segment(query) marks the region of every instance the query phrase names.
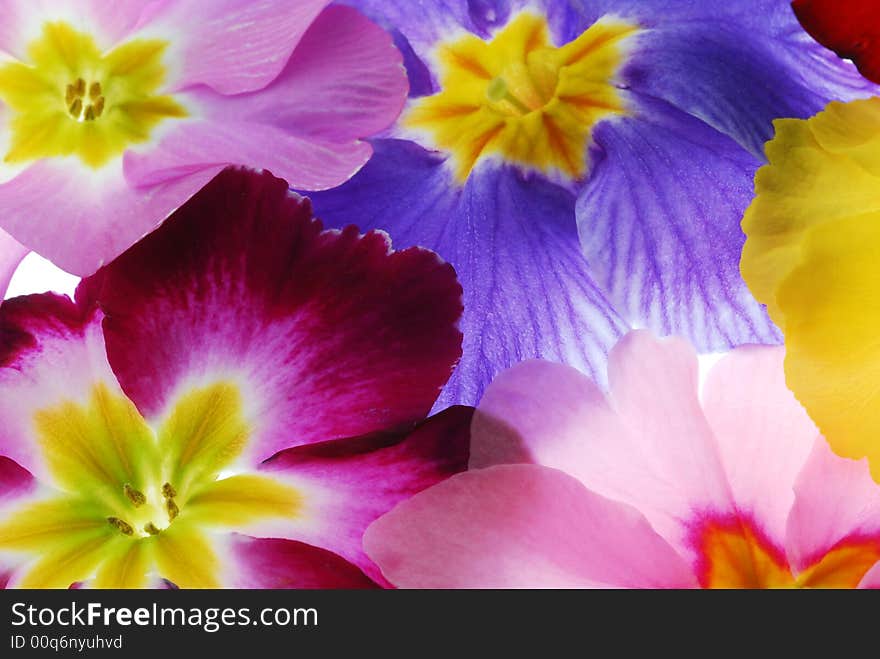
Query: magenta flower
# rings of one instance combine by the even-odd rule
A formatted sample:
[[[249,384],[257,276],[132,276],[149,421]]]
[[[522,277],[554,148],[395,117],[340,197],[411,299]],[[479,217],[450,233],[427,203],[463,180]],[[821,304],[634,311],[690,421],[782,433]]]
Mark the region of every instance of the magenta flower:
[[[364,546],[391,582],[402,587],[880,587],[880,486],[872,480],[866,463],[835,457],[783,382],[783,349],[750,347],[735,350],[712,369],[700,400],[697,394],[697,362],[691,347],[678,339],[659,341],[642,331],[625,337],[612,352],[609,369],[610,393],[606,396],[589,379],[571,368],[541,361],[526,362],[503,373],[488,389],[473,421],[472,471],[455,476],[399,505],[367,529]]]
[[[349,179],[371,156],[371,145],[361,140],[392,124],[402,107],[408,87],[399,54],[386,33],[352,8],[327,6],[330,0],[193,0],[125,1],[69,0],[50,2],[7,0],[0,9],[0,208],[0,230],[74,274],[89,275],[147,233],[230,163],[268,169],[302,190],[324,190]],[[6,238],[0,237],[1,264]]]
[[[361,548],[366,525],[405,498],[466,467],[472,408],[456,407],[424,420],[460,354],[461,291],[451,267],[429,251],[415,248],[393,253],[385,233],[358,234],[355,228],[323,232],[307,201],[288,192],[287,183],[268,175],[228,169],[178,210],[165,224],[79,286],[76,301],[49,294],[5,300],[0,311],[0,582],[24,587],[86,585],[138,588],[165,580],[181,587],[360,587],[386,583]]]

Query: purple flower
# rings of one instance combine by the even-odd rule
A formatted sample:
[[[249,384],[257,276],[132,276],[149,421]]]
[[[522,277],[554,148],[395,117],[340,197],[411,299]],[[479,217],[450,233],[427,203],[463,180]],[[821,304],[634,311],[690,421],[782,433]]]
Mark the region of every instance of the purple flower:
[[[397,245],[426,245],[455,266],[465,290],[464,357],[438,404],[475,403],[495,373],[526,358],[539,357],[568,363],[601,380],[610,347],[633,325],[688,337],[700,351],[720,350],[744,343],[778,343],[780,334],[742,283],[737,266],[743,240],[739,225],[774,117],[809,116],[833,98],[846,99],[870,95],[874,89],[849,65],[823,50],[801,31],[786,1],[710,3],[685,0],[500,1],[484,0],[346,0],[391,31],[404,57],[411,84],[409,105],[394,129],[372,141],[376,155],[358,175],[338,189],[311,195],[318,215],[333,227],[352,221],[352,208],[362,229],[389,230]]]

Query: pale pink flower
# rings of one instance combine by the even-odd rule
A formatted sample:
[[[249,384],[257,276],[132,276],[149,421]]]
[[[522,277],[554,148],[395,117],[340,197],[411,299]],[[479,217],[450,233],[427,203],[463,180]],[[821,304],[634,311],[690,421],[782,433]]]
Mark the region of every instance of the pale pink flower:
[[[542,361],[525,362],[503,373],[488,389],[473,423],[472,468],[407,500],[368,528],[364,547],[392,584],[405,587],[865,587],[880,585],[880,487],[871,479],[867,464],[835,457],[784,383],[782,348],[745,347],[732,352],[713,368],[699,398],[697,360],[690,346],[677,339],[659,341],[642,331],[626,336],[611,354],[607,396],[575,369]]]
[[[23,0],[5,0],[0,6],[0,214],[0,230],[74,274],[89,275],[149,232],[229,164],[268,169],[300,190],[332,188],[352,176],[371,156],[371,146],[362,140],[392,124],[402,107],[408,87],[400,57],[388,34],[351,7],[330,7],[327,0]],[[17,256],[3,257],[7,235],[0,235],[0,278]]]

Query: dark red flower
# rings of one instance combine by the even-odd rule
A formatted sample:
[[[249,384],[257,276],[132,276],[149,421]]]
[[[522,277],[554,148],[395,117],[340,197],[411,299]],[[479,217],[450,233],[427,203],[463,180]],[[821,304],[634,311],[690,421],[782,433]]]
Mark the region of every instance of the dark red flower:
[[[880,4],[874,0],[793,0],[792,6],[797,17],[804,29],[815,39],[824,46],[836,52],[840,57],[853,60],[861,73],[873,82],[880,83],[880,49],[874,46],[880,41]]]

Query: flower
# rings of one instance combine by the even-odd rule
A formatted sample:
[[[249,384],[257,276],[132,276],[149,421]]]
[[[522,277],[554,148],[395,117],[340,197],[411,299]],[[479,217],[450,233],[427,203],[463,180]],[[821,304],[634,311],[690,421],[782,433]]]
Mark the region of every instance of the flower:
[[[783,348],[754,346],[737,349],[717,363],[708,375],[701,401],[697,395],[697,362],[692,347],[680,339],[657,340],[643,330],[626,336],[610,354],[610,394],[604,395],[592,381],[570,367],[541,361],[527,361],[503,373],[488,389],[472,422],[472,468],[405,501],[367,528],[364,547],[392,583],[402,587],[696,587],[719,588],[880,586],[880,487],[871,480],[866,463],[835,457],[783,382]]]
[[[398,501],[466,467],[471,409],[458,407],[424,420],[460,352],[461,291],[451,267],[423,248],[392,252],[385,234],[322,230],[306,201],[289,193],[287,183],[268,175],[227,169],[159,228],[79,286],[75,300],[50,294],[9,299],[0,306],[0,574],[14,586],[64,587],[76,582],[99,587],[139,587],[164,579],[180,587],[359,587],[385,583],[360,546],[364,528]]]
[[[106,3],[99,0],[61,0],[54,2],[8,0],[0,10],[0,186],[0,229],[64,269],[79,276],[89,275],[144,236],[227,165],[244,165],[268,169],[306,191],[331,187],[349,178],[371,155],[371,146],[360,139],[387,127],[400,111],[408,88],[399,55],[388,34],[350,7],[327,7],[329,0],[282,1],[202,0]]]
[[[756,176],[756,196],[742,223],[748,237],[742,255],[741,272],[757,298],[764,303],[786,336],[786,381],[838,454],[850,458],[868,457],[874,478],[880,482],[880,444],[875,433],[880,421],[880,350],[875,337],[880,316],[880,269],[877,252],[880,205],[877,195],[880,173],[880,97],[846,104],[834,103],[811,119],[777,121],[775,138],[766,146],[770,162]]]
[[[441,396],[441,403],[475,403],[496,373],[524,359],[538,357],[569,364],[601,381],[609,350],[632,325],[689,337],[701,351],[716,351],[743,343],[779,343],[780,335],[743,284],[737,267],[743,240],[739,222],[752,194],[752,181],[775,116],[809,116],[831,99],[869,95],[874,88],[851,67],[817,45],[800,29],[788,5],[780,0],[753,2],[502,0],[345,0],[392,31],[410,78],[410,103],[392,132],[372,140],[376,154],[361,172],[337,189],[310,194],[318,214],[333,227],[349,221],[350,208],[358,208],[358,226],[387,229],[398,244],[428,246],[454,265],[465,291],[463,362]]]
[[[862,74],[873,82],[880,82],[880,50],[875,46],[880,34],[880,7],[872,0],[849,0],[842,2],[831,0],[793,0],[792,6],[801,24],[807,32],[823,45],[837,53],[840,57],[853,60]]]

